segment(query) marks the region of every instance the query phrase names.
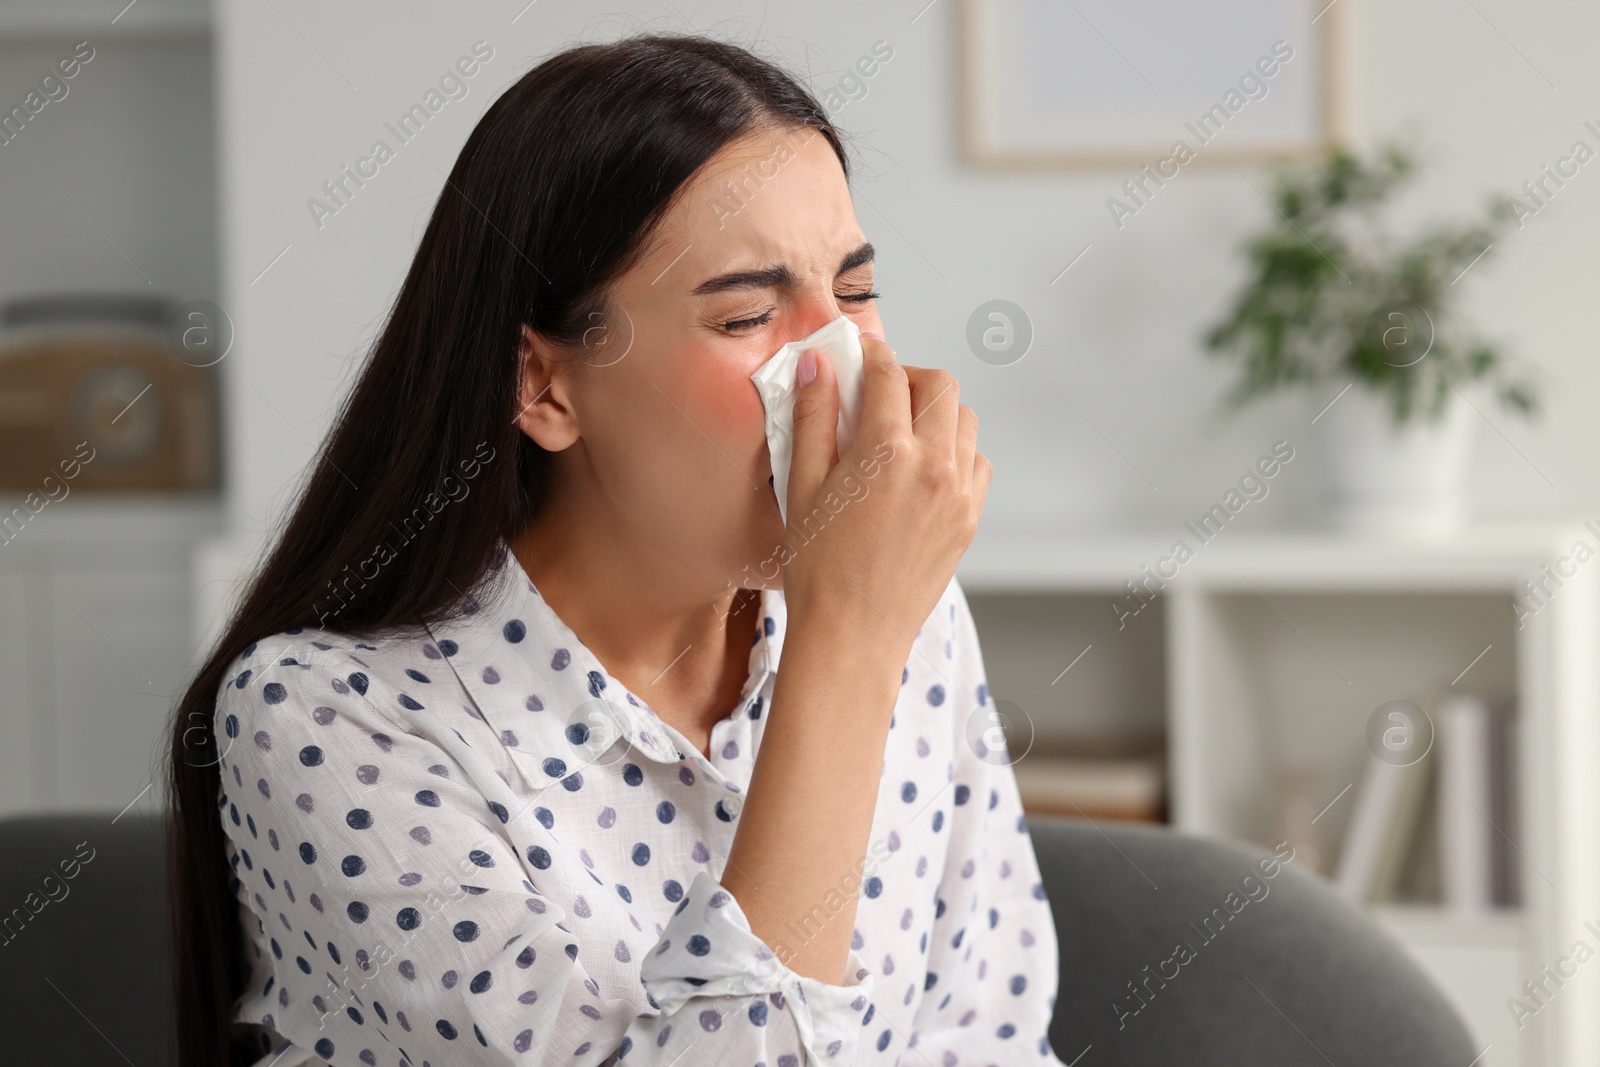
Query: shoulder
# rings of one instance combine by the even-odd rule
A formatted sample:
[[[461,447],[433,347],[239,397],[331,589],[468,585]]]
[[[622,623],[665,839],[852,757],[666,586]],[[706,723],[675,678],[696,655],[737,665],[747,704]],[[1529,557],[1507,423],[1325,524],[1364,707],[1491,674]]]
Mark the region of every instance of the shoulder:
[[[450,642],[436,642],[425,625],[395,627],[363,633],[354,633],[311,627],[297,627],[257,639],[242,651],[229,668],[230,678],[248,671],[253,675],[277,668],[308,668],[324,674],[344,668],[403,674],[408,667],[444,660],[445,653],[439,647]]]
[[[257,639],[229,665],[218,688],[216,711],[218,728],[231,735],[240,728],[240,718],[279,718],[308,710],[315,716],[327,717],[329,704],[345,715],[375,719],[399,726],[389,708],[398,713],[405,705],[408,683],[450,673],[447,667],[431,666],[444,656],[424,627],[355,634],[316,628],[296,628]]]

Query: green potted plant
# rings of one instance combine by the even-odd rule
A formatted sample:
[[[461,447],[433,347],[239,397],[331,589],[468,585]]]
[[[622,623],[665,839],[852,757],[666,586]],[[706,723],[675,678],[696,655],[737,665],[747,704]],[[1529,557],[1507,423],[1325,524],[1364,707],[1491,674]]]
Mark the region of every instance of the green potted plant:
[[[1538,398],[1531,382],[1512,373],[1499,349],[1465,324],[1457,309],[1464,285],[1456,284],[1489,255],[1501,231],[1514,220],[1508,199],[1493,200],[1481,219],[1428,226],[1400,240],[1387,214],[1394,192],[1417,171],[1413,154],[1392,142],[1365,158],[1338,147],[1310,164],[1282,169],[1275,174],[1269,223],[1242,246],[1251,271],[1227,314],[1204,335],[1209,353],[1236,361],[1240,374],[1224,403],[1229,410],[1283,389],[1304,389],[1328,482],[1332,524],[1347,531],[1402,535],[1439,535],[1460,527],[1465,476],[1475,422],[1492,412],[1491,397],[1504,409],[1526,417],[1537,414]]]

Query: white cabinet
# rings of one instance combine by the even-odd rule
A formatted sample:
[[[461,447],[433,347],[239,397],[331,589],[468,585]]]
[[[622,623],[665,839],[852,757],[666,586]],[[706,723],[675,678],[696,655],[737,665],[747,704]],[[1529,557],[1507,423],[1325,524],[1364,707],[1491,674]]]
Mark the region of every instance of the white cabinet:
[[[121,810],[138,799],[139,810],[155,810],[163,793],[161,756],[172,705],[195,666],[192,575],[193,541],[216,534],[220,513],[215,497],[91,497],[84,493],[47,506],[0,549],[0,815],[46,810]],[[6,514],[17,501],[3,500],[0,504]]]
[[[1374,907],[1374,914],[1443,986],[1479,1039],[1483,1065],[1526,1067],[1600,1063],[1600,980],[1573,978],[1519,1029],[1505,1002],[1582,940],[1600,950],[1585,924],[1600,914],[1600,559],[1577,561],[1576,542],[1600,554],[1600,534],[1577,524],[1474,531],[1443,545],[1412,545],[1302,534],[1258,535],[1228,530],[1198,548],[1164,585],[1145,582],[1153,600],[1135,617],[1126,582],[1140,582],[1172,548],[1174,538],[1081,538],[981,529],[958,574],[976,609],[996,698],[1007,698],[1011,679],[1031,697],[1020,701],[1040,737],[1062,732],[1062,719],[1091,723],[1104,715],[1077,705],[1118,706],[1158,675],[1166,679],[1164,707],[1170,819],[1178,830],[1270,845],[1281,832],[1284,773],[1296,770],[1311,786],[1326,869],[1337,851],[1367,754],[1365,730],[1374,708],[1389,699],[1411,699],[1427,709],[1452,688],[1517,699],[1519,755],[1517,821],[1501,828],[1521,856],[1522,907],[1473,919],[1426,904]],[[1038,645],[1038,616],[1053,603],[1063,618],[1057,640]],[[1048,684],[1076,653],[1088,646],[1075,683]],[[1545,589],[1520,618],[1512,602],[1536,579]],[[1118,670],[1095,675],[1090,658],[1101,652]],[[1005,604],[1016,605],[1014,629]]]

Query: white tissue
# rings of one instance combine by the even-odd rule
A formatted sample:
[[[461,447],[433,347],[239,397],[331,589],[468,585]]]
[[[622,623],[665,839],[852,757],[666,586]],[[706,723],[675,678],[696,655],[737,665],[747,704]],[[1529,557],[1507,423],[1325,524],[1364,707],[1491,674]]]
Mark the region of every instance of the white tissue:
[[[840,410],[837,427],[838,450],[841,456],[855,435],[860,413],[863,358],[858,325],[842,315],[805,338],[785,344],[751,376],[765,406],[767,439],[773,472],[773,486],[781,515],[787,525],[787,494],[792,452],[794,400],[797,389],[795,377],[801,351],[813,347],[826,354],[835,372],[839,390]]]

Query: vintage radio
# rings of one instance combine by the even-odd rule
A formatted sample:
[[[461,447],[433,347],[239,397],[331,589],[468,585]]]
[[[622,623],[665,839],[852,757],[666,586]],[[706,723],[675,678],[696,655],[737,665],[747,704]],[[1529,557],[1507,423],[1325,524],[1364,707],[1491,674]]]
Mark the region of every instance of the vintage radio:
[[[159,299],[73,296],[11,301],[0,312],[0,490],[38,491],[44,477],[72,469],[73,489],[165,491],[213,488],[218,482],[217,368],[226,340],[206,316],[216,314],[213,304],[178,307]],[[215,331],[196,345],[199,329]]]

